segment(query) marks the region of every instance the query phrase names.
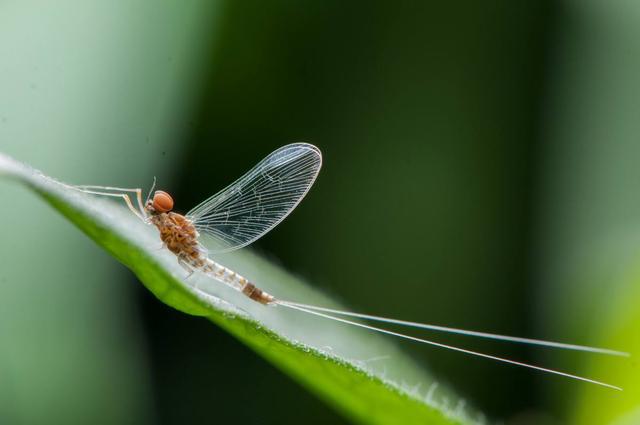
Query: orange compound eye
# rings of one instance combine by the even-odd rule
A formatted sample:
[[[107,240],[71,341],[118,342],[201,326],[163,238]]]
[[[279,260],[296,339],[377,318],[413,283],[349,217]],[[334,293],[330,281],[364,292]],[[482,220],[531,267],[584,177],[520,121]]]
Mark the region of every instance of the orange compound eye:
[[[168,212],[172,210],[174,205],[174,202],[171,196],[167,193],[159,190],[154,193],[152,207],[158,212],[163,213]]]

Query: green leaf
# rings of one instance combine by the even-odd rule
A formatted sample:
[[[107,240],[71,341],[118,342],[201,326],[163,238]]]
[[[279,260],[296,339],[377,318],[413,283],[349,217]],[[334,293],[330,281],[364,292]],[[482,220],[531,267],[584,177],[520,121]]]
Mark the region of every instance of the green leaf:
[[[399,351],[385,338],[331,321],[278,307],[267,307],[254,302],[230,288],[197,273],[186,280],[185,273],[178,265],[174,255],[162,248],[156,229],[143,223],[118,203],[78,192],[0,153],[0,175],[23,183],[34,190],[98,244],[134,272],[141,281],[159,300],[184,313],[205,317],[220,326],[355,422],[370,424],[462,424],[484,422],[483,415],[469,411],[465,403]],[[246,249],[236,253],[221,255],[215,259],[255,282],[262,288],[280,298],[301,302],[339,308],[337,304],[306,285],[297,278]],[[239,397],[258,397],[263,396],[249,392]],[[243,367],[239,364],[230,367]]]
[[[595,339],[599,345],[605,346],[620,347],[632,354],[630,358],[614,362],[609,359],[590,357],[583,367],[584,373],[593,376],[607,376],[611,380],[624,388],[624,392],[617,394],[611,394],[589,386],[582,387],[578,393],[571,413],[574,423],[589,425],[605,424],[637,424],[640,417],[640,372],[636,357],[640,350],[640,311],[637,306],[640,295],[640,271],[635,261],[637,254],[631,257],[631,263],[625,271],[609,281],[603,278],[599,282],[605,282],[607,289],[611,292],[608,309],[594,318],[584,321],[595,334]],[[596,267],[584,266],[585,270],[592,270]],[[585,295],[580,294],[581,298],[591,295],[587,290]],[[593,276],[602,276],[602,273],[593,272]],[[582,285],[586,288],[594,285]],[[598,406],[597,410],[592,408]]]

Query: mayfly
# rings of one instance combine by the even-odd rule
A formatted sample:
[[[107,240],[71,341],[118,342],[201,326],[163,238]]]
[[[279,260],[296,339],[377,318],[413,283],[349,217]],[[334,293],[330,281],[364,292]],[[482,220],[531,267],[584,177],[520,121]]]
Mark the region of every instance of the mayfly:
[[[571,374],[461,348],[407,335],[347,319],[349,317],[364,320],[512,342],[627,357],[628,353],[608,349],[487,333],[406,321],[298,303],[279,299],[263,290],[241,275],[210,258],[209,253],[228,252],[247,246],[267,233],[291,213],[311,188],[321,168],[322,156],[318,148],[307,143],[295,143],[281,147],[269,155],[243,176],[184,215],[173,212],[174,200],[167,192],[155,189],[155,181],[144,203],[142,199],[142,190],[103,186],[73,186],[78,190],[91,194],[121,198],[132,212],[146,224],[154,225],[158,229],[163,245],[176,255],[178,263],[190,274],[198,271],[241,292],[252,300],[265,305],[287,308],[354,326],[447,349],[600,385],[617,390],[622,388],[610,384]],[[208,250],[199,239],[201,234],[211,239],[217,248]]]

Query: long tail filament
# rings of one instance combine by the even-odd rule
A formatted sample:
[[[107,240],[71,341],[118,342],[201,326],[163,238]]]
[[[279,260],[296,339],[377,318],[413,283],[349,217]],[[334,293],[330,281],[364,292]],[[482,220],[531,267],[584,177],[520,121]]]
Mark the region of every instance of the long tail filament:
[[[334,316],[339,315],[411,327],[459,334],[492,339],[571,350],[576,350],[618,356],[629,356],[628,353],[614,350],[578,345],[501,335],[419,323],[332,309],[286,301],[278,300],[274,304],[291,309],[369,330],[447,349],[514,365],[557,375],[594,384],[621,391],[621,387],[595,380],[551,369],[465,349],[458,347],[411,336]]]

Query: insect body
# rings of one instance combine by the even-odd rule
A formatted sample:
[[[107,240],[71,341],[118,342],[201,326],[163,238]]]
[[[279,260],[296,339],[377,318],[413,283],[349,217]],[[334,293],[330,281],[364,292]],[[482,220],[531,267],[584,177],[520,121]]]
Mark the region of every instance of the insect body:
[[[200,270],[204,273],[240,291],[253,300],[265,304],[273,302],[275,298],[257,287],[242,276],[207,257],[207,251],[198,241],[199,234],[192,222],[183,215],[170,211],[173,207],[173,200],[168,193],[161,191],[156,191],[152,200],[146,201],[145,210],[149,215],[149,221],[159,229],[161,239],[167,248],[177,256],[179,264],[191,274],[196,270]]]
[[[287,308],[358,327],[447,349],[558,375],[620,390],[619,387],[579,376],[419,338],[379,328],[344,318],[349,317],[411,327],[526,344],[628,357],[627,353],[607,349],[473,331],[399,320],[309,305],[278,299],[262,290],[242,276],[211,259],[209,253],[232,251],[248,245],[270,231],[292,211],[306,194],[316,179],[322,163],[320,151],[312,144],[296,143],[277,149],[234,183],[206,200],[184,215],[173,212],[174,202],[171,196],[163,191],[150,191],[146,201],[142,203],[142,190],[100,186],[77,186],[73,188],[87,193],[122,198],[133,213],[143,221],[156,227],[165,246],[176,255],[178,263],[190,274],[199,271],[241,292],[253,300],[262,304]],[[205,236],[212,245],[210,249],[201,242]],[[131,200],[130,194],[135,194],[137,208]]]
[[[206,200],[184,215],[173,212],[174,202],[171,196],[166,192],[158,190],[148,196],[146,202],[142,203],[142,190],[100,186],[77,186],[73,188],[88,193],[122,198],[133,213],[143,221],[158,228],[161,240],[168,249],[175,254],[180,265],[190,274],[197,270],[241,292],[253,300],[265,304],[273,304],[276,299],[240,275],[209,258],[209,253],[234,251],[251,243],[272,229],[292,211],[306,194],[315,180],[321,167],[322,159],[320,152],[315,146],[304,143],[295,143],[277,149],[234,183]],[[201,234],[205,235],[216,248],[206,249],[200,241]],[[135,194],[136,207],[129,194]]]

